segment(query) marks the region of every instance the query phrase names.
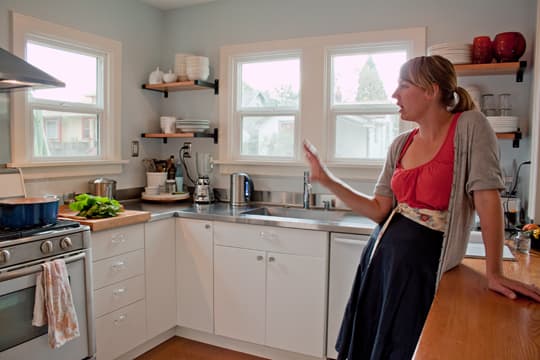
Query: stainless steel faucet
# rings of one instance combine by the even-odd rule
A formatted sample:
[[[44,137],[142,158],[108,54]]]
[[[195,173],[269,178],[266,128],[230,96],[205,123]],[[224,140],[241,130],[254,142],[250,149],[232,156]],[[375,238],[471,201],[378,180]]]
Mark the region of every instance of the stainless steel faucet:
[[[303,208],[305,209],[309,209],[310,205],[310,198],[312,186],[309,180],[310,176],[310,175],[309,171],[304,171],[303,182]]]

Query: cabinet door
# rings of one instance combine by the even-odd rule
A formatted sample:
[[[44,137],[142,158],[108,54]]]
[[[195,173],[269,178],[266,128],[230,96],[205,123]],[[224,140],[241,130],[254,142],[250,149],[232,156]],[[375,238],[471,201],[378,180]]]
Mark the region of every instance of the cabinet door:
[[[325,258],[268,252],[267,257],[267,300],[266,323],[266,345],[282,349],[318,357],[322,357],[325,349],[326,302],[327,262]]]
[[[211,333],[213,332],[213,231],[212,222],[200,220],[182,219],[177,219],[176,248],[177,280],[177,324],[189,328]]]
[[[159,221],[146,223],[145,228],[146,295],[147,315],[147,334],[148,338],[152,338],[173,327],[176,325],[175,258],[175,222],[173,218]]]
[[[214,272],[215,286],[215,334],[264,345],[265,339],[265,252],[256,250],[243,249],[216,245],[214,250],[215,254]]]

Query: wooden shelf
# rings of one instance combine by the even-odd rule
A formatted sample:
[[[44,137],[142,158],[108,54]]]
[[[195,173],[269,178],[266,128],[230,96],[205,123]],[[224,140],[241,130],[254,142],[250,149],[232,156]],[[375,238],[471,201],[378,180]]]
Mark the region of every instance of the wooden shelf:
[[[167,98],[169,92],[180,91],[206,90],[210,89],[214,89],[214,94],[218,95],[219,91],[219,80],[217,79],[213,82],[209,82],[200,80],[186,81],[168,83],[152,84],[143,84],[141,88],[148,90],[155,91],[163,93],[165,98]]]
[[[520,139],[522,138],[522,134],[520,130],[518,128],[518,130],[514,132],[500,133],[496,133],[497,138],[500,139],[504,139],[513,140],[513,145],[514,149],[519,147]]]
[[[516,82],[523,82],[523,73],[526,67],[527,63],[526,61],[520,61],[518,62],[499,63],[479,64],[459,64],[454,65],[454,67],[458,76],[470,76],[493,75],[516,74]]]
[[[141,136],[143,138],[152,138],[163,139],[163,143],[167,143],[168,138],[213,138],[214,145],[218,143],[218,129],[215,127],[211,133],[206,132],[202,133],[167,133],[169,134],[161,133],[142,133]]]

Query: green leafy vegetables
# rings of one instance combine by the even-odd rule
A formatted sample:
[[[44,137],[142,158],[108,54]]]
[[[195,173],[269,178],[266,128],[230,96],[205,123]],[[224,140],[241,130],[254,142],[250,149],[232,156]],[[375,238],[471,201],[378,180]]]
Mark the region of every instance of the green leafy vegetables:
[[[119,212],[123,211],[123,210],[120,204],[117,200],[86,194],[81,194],[75,197],[75,201],[69,205],[70,209],[78,212],[77,216],[85,217],[90,219],[93,218],[104,218],[117,216]]]

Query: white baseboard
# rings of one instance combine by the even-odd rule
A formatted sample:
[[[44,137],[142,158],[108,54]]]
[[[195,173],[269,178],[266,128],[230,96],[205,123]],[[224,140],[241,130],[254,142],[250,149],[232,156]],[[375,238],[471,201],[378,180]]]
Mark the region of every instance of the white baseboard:
[[[221,336],[190,329],[178,326],[176,329],[176,335],[182,337],[220,347],[261,357],[274,360],[317,360],[326,359],[325,357],[321,358],[304,355],[268,347],[267,346],[250,343]]]
[[[169,339],[176,336],[176,328],[171,328],[165,332],[147,341],[126,353],[117,358],[116,360],[131,360],[139,356],[155,347]]]

